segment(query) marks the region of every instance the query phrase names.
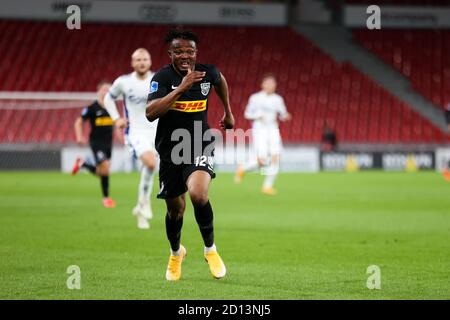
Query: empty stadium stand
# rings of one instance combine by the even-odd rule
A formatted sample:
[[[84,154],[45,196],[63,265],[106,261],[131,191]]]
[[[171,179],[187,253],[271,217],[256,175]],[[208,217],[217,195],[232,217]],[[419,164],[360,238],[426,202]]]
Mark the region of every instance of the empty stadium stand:
[[[198,61],[216,64],[226,77],[230,86],[232,107],[237,118],[237,127],[248,128],[250,123],[243,118],[243,112],[250,94],[258,90],[260,78],[265,72],[273,72],[278,76],[279,92],[285,98],[288,109],[293,115],[293,121],[280,127],[286,143],[318,143],[325,123],[335,128],[339,141],[353,143],[426,143],[447,141],[448,137],[440,130],[349,64],[339,64],[290,28],[191,26],[201,38]],[[143,46],[152,52],[153,70],[158,69],[169,62],[163,38],[168,26],[123,24],[109,25],[98,23],[83,24],[82,32],[66,29],[65,23],[45,22],[0,21],[0,76],[0,91],[94,91],[97,83],[103,79],[111,80],[130,70],[130,55],[135,48]],[[72,123],[81,109],[38,110],[34,111],[0,110],[4,114],[0,118],[0,143],[74,143]],[[211,124],[216,125],[222,113],[218,100],[215,96],[210,102],[209,115]]]
[[[443,108],[450,102],[450,31],[446,30],[384,30],[373,32],[369,32],[366,30],[355,30],[353,33],[356,40],[360,42],[363,46],[370,50],[411,80],[413,88],[435,104]]]

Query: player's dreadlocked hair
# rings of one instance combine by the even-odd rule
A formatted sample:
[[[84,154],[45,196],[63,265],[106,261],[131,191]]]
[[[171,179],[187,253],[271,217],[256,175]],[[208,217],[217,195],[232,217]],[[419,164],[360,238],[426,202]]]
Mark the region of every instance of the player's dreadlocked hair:
[[[165,43],[169,44],[175,39],[183,39],[193,41],[197,44],[199,44],[199,39],[197,35],[193,32],[190,30],[184,30],[180,28],[176,28],[169,30],[169,31],[164,39]]]

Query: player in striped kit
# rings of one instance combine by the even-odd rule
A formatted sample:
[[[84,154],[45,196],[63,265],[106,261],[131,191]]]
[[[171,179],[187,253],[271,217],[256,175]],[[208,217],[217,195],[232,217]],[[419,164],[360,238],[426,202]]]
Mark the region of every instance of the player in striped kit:
[[[147,49],[139,48],[132,55],[131,64],[135,72],[121,76],[115,80],[108,93],[105,97],[105,106],[117,126],[125,129],[125,142],[134,156],[142,161],[141,176],[138,191],[138,201],[133,210],[133,214],[137,217],[139,229],[148,229],[150,226],[149,221],[153,216],[150,199],[153,186],[153,178],[157,163],[157,154],[154,144],[157,125],[157,121],[152,123],[147,120],[145,115],[147,100],[147,96],[150,88],[150,84],[153,74],[150,70],[151,64],[151,57]],[[119,96],[123,96],[125,114],[125,118],[120,117],[115,101]]]

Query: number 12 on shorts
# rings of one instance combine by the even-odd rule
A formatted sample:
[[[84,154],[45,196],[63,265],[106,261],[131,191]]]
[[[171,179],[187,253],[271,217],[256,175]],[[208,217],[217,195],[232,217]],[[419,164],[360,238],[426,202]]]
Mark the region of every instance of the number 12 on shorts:
[[[195,166],[208,166],[209,171],[210,170],[213,170],[214,160],[213,162],[213,157],[209,156],[202,155],[195,158]]]

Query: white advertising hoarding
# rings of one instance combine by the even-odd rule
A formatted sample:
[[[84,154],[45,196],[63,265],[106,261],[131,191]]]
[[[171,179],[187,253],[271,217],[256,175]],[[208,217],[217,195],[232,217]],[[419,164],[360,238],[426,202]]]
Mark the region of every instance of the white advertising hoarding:
[[[450,148],[439,148],[437,149],[436,150],[435,156],[436,158],[436,166],[435,166],[437,171],[441,171],[448,167],[450,163]]]
[[[298,146],[288,146],[284,148],[281,158],[280,169],[284,172],[317,172],[320,170],[319,159],[319,152],[318,148]],[[235,146],[232,150],[223,148],[219,146],[215,148],[215,170],[219,172],[234,172],[238,164],[242,164],[247,161],[256,161],[256,157],[252,149],[247,146]],[[112,152],[111,167],[111,172],[130,172],[140,167],[140,162],[134,160],[126,147],[114,147]],[[70,173],[77,157],[88,158],[93,158],[90,148],[86,147],[64,147],[61,152],[61,171]]]
[[[110,167],[112,172],[130,172],[138,167],[138,163],[135,163],[129,151],[124,147],[114,147],[112,152],[111,167]],[[61,150],[61,171],[66,173],[71,172],[74,164],[77,157],[81,157],[83,159],[91,159],[93,162],[93,157],[91,149],[88,147],[66,147]]]

